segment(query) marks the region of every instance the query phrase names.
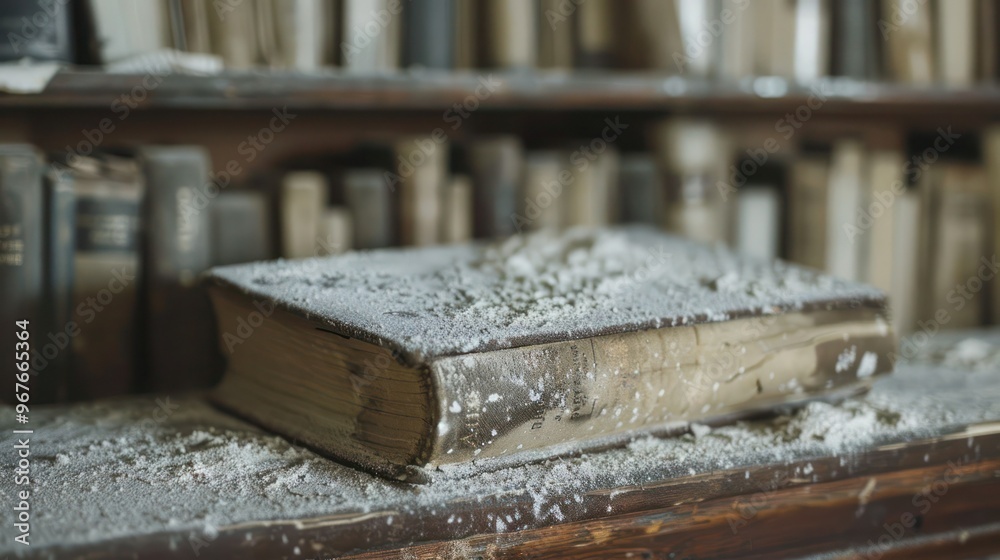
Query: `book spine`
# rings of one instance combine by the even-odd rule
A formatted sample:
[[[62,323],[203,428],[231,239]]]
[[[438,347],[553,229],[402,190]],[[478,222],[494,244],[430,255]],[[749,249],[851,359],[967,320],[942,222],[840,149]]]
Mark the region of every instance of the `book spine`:
[[[211,265],[209,210],[200,202],[201,190],[208,180],[210,163],[207,153],[200,146],[144,147],[141,152],[144,175],[148,186],[146,268],[147,276],[146,312],[148,324],[146,347],[146,388],[158,391],[179,391],[211,386],[218,378],[220,364],[214,343],[214,322],[206,291],[197,283],[198,275]]]
[[[304,258],[316,256],[322,212],[326,205],[328,196],[328,183],[321,173],[309,171],[300,171],[287,174],[282,182],[281,207],[281,223],[282,257],[287,258]]]
[[[67,381],[72,365],[72,354],[70,346],[73,291],[76,214],[76,197],[73,187],[71,172],[51,168],[46,176],[46,211],[47,217],[45,247],[45,297],[49,322],[47,339],[43,341],[43,356],[48,360],[47,375],[43,376],[44,386],[43,391],[36,391],[33,399],[37,402],[50,402],[65,401],[68,397]]]
[[[440,69],[449,69],[454,66],[455,0],[410,0],[403,10],[404,19],[403,26],[405,36],[403,52],[405,56],[404,65]]]
[[[648,154],[636,154],[621,157],[620,184],[622,199],[622,220],[626,223],[641,223],[659,227],[663,222],[664,212],[664,187],[662,178],[654,160]]]
[[[29,351],[32,376],[29,382],[29,391],[33,391],[40,374],[44,377],[48,371],[39,352],[43,343],[46,326],[41,310],[43,263],[42,158],[33,147],[25,145],[0,145],[0,319],[4,330],[5,350],[9,352],[0,368],[4,380],[0,400],[13,403],[15,376],[19,371],[15,366],[14,351]],[[16,336],[15,321],[29,321],[27,344]]]
[[[475,192],[476,237],[491,237],[511,235],[515,232],[513,216],[517,210],[517,198],[522,177],[523,157],[520,141],[517,137],[499,137],[478,141],[470,146],[470,160]]]
[[[211,205],[211,216],[214,265],[224,265],[251,262],[273,258],[270,212],[265,196],[257,192],[235,192],[222,192]]]
[[[659,329],[442,358],[429,364],[437,394],[437,429],[428,466],[462,462],[530,460],[532,451],[545,448],[545,455],[584,450],[630,439],[640,432],[664,433],[696,422],[806,398],[848,387],[864,386],[873,376],[891,372],[895,344],[880,310],[866,309],[746,318],[728,322]]]
[[[443,194],[448,168],[448,143],[437,144],[429,139],[412,138],[401,141],[396,145],[399,176],[403,179],[400,184],[401,194],[400,216],[401,230],[401,240],[403,244],[421,246],[440,243],[441,219],[443,212]]]
[[[344,177],[345,196],[348,206],[355,217],[354,224],[354,239],[356,247],[360,249],[371,249],[387,247],[393,243],[394,233],[390,191],[383,171],[373,169],[349,171]]]
[[[74,188],[76,192],[76,213],[72,326],[69,332],[74,333],[72,367],[69,383],[71,400],[85,400],[129,393],[134,387],[138,340],[138,286],[141,282],[139,251],[140,245],[140,214],[142,182],[134,165],[122,178],[113,178],[107,175],[84,177],[78,173],[74,173]]]
[[[0,62],[15,61],[25,58],[71,63],[75,63],[73,16],[73,5],[65,2],[52,2],[24,0],[9,0],[0,4],[0,35],[3,39],[0,43]]]
[[[457,243],[467,241],[472,238],[472,187],[470,178],[461,174],[451,178],[445,190],[444,201],[444,213],[442,241],[446,243]]]

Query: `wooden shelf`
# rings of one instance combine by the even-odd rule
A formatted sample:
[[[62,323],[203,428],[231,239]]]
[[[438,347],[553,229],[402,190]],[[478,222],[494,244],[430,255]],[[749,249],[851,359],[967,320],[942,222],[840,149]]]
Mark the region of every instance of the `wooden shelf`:
[[[167,75],[158,83],[146,76],[75,70],[58,73],[43,93],[23,95],[0,94],[0,108],[109,108],[114,101],[134,91],[134,98],[145,108],[264,110],[279,106],[302,109],[369,111],[442,111],[467,100],[473,105],[477,88],[486,98],[479,102],[483,110],[557,111],[623,110],[632,111],[785,115],[810,102],[815,110],[821,104],[823,114],[901,118],[955,115],[1000,116],[1000,87],[991,84],[964,89],[869,83],[840,78],[825,79],[808,86],[790,83],[782,78],[752,78],[729,84],[662,75],[591,72],[562,73],[444,72],[410,72],[373,76],[352,75],[336,70],[307,74],[261,70],[212,76]],[[484,87],[489,79],[492,93]]]

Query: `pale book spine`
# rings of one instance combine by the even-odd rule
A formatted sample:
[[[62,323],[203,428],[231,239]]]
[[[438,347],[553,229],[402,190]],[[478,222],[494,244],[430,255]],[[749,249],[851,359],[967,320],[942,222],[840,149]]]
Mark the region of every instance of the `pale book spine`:
[[[870,382],[871,377],[891,371],[894,345],[887,323],[877,311],[870,309],[756,317],[721,323],[658,329],[443,358],[429,364],[435,380],[439,421],[428,466],[469,461],[524,459],[534,450],[546,448],[546,454],[558,454],[561,444],[577,451],[626,440],[639,433],[672,431],[703,419],[720,418],[746,410],[796,400]]]
[[[935,19],[937,38],[935,45],[937,49],[937,65],[940,81],[948,86],[969,86],[974,82],[976,71],[976,0],[947,0],[949,1],[936,3]]]
[[[451,178],[445,190],[443,231],[442,235],[444,243],[457,243],[470,240],[472,236],[472,215],[473,211],[472,188],[471,180],[467,176],[459,175]]]
[[[860,280],[861,270],[862,243],[868,240],[864,238],[853,239],[849,234],[850,226],[855,224],[856,213],[863,203],[863,191],[865,159],[863,146],[860,142],[849,140],[835,145],[830,172],[827,203],[828,209],[826,247],[826,270],[836,276],[849,280]]]
[[[870,236],[867,271],[867,281],[887,293],[891,292],[893,284],[893,259],[886,257],[895,254],[897,241],[894,222],[896,216],[892,210],[897,198],[904,194],[903,160],[902,153],[881,151],[871,154],[870,171],[872,195],[870,203],[866,207],[865,217],[870,223],[859,223],[855,236]]]
[[[398,156],[401,196],[401,240],[404,245],[422,246],[440,243],[440,221],[443,214],[442,198],[448,167],[448,143],[437,144],[427,138],[418,138],[400,141],[396,147]]]
[[[317,172],[302,171],[290,173],[283,180],[281,199],[281,225],[282,257],[292,259],[314,256],[320,231],[320,223],[323,209],[326,205],[328,184],[323,175]]]
[[[338,254],[351,250],[354,246],[353,235],[353,218],[350,211],[344,207],[330,207],[325,210],[322,216],[321,221],[319,246],[316,251],[318,256]]]
[[[540,229],[550,229],[559,228],[563,220],[563,197],[568,184],[572,181],[572,173],[564,163],[569,160],[559,152],[532,152],[527,155],[525,162],[523,189],[523,197],[519,205],[519,215],[515,216],[515,228],[518,233]]]

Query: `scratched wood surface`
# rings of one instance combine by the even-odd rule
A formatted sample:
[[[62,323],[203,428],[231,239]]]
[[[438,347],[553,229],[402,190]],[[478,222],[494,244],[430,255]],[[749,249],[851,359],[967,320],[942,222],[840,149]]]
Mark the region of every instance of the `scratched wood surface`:
[[[11,551],[35,558],[369,558],[655,558],[659,559],[786,558],[985,558],[1000,552],[1000,375],[991,367],[962,371],[941,363],[919,367],[908,366],[876,384],[870,398],[897,394],[896,406],[912,409],[922,419],[921,436],[899,435],[844,452],[782,454],[752,463],[737,455],[731,468],[695,468],[683,474],[671,469],[637,471],[625,482],[610,486],[595,478],[586,488],[553,486],[545,504],[562,504],[560,517],[531,515],[537,497],[508,487],[497,477],[495,491],[490,488],[492,473],[482,474],[475,493],[439,487],[453,483],[461,489],[462,479],[440,479],[430,491],[449,498],[429,505],[416,499],[424,489],[406,485],[392,486],[317,457],[329,484],[359,488],[355,504],[315,499],[308,515],[252,516],[243,509],[210,505],[207,514],[231,517],[206,542],[207,548],[192,547],[197,534],[184,524],[144,524],[149,530],[110,537],[96,535],[65,545],[61,535],[51,535],[26,550],[0,549],[0,556]],[[178,435],[215,430],[245,448],[264,441],[279,451],[268,460],[268,472],[300,468],[303,455],[286,455],[288,444],[190,398],[178,402],[179,411],[148,431],[123,429],[148,415],[153,400],[110,402],[103,406],[51,410],[48,431],[68,422],[73,428],[68,436],[85,448],[110,438],[136,455],[153,455],[161,440],[176,443]],[[173,492],[201,492],[191,482],[172,484],[168,477],[155,484],[138,483],[145,501],[156,507],[142,514],[156,516]],[[135,504],[129,493],[100,493],[100,509],[107,515],[133,514]],[[45,507],[67,518],[86,517],[76,496],[71,492]],[[81,460],[53,462],[45,469],[63,468],[71,481],[96,467]],[[219,501],[240,505],[246,490],[214,485]],[[274,513],[295,507],[305,499],[293,494],[272,495]],[[985,344],[1000,359],[999,330]],[[516,532],[495,521],[521,515]],[[946,422],[929,412],[933,406],[954,412]],[[167,470],[183,467],[189,456],[178,454]],[[129,473],[110,467],[109,476],[127,480]]]

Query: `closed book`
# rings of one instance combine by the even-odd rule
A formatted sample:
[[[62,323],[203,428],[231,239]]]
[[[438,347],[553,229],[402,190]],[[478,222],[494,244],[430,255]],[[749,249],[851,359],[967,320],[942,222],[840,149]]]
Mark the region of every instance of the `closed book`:
[[[318,241],[320,233],[322,212],[327,203],[329,189],[327,180],[321,173],[313,171],[297,171],[286,174],[282,181],[280,201],[281,257],[294,259],[308,257],[317,255]]]
[[[539,7],[541,11],[538,22],[538,67],[547,69],[570,70],[574,64],[574,27],[575,11],[566,15],[566,5],[560,0],[540,0]]]
[[[935,77],[935,62],[932,23],[931,18],[932,6],[928,3],[906,4],[906,12],[902,10],[899,3],[888,0],[881,0],[881,20],[893,24],[890,26],[880,25],[885,43],[884,57],[890,80],[904,83],[925,85],[933,82]]]
[[[330,34],[335,3],[322,0],[271,0],[271,17],[273,21],[274,46],[271,65],[305,72],[317,70],[329,64],[330,58],[334,53],[334,38]]]
[[[341,63],[347,71],[362,73],[382,73],[399,69],[400,63],[401,3],[390,0],[344,0],[343,5],[342,40],[340,44]]]
[[[444,197],[444,215],[442,237],[443,243],[457,243],[467,241],[472,238],[473,224],[473,192],[471,180],[467,175],[457,175],[450,178],[445,188]]]
[[[39,61],[57,61],[71,64],[75,62],[74,11],[74,4],[63,2],[47,2],[36,0],[9,0],[0,4],[0,35],[3,39],[0,43],[0,62],[13,61],[28,58]]]
[[[936,68],[938,72],[938,80],[945,85],[956,87],[968,87],[976,81],[977,21],[977,0],[950,0],[946,2],[939,2],[934,5],[935,11],[933,12],[935,29]],[[990,32],[994,34],[998,31],[994,29]]]
[[[778,257],[781,226],[781,198],[776,185],[747,185],[741,188],[736,198],[737,209],[733,243],[734,248],[742,254],[766,260],[772,260]]]
[[[73,353],[69,395],[71,400],[86,400],[129,393],[136,388],[140,334],[138,293],[142,278],[140,262],[140,221],[144,184],[138,165],[133,159],[108,155],[95,157],[76,157],[69,160],[76,197],[76,217],[73,304],[73,320],[79,332],[72,340]]]
[[[44,260],[43,243],[43,161],[40,153],[32,146],[20,144],[0,144],[0,300],[0,319],[5,330],[3,337],[8,354],[1,368],[5,380],[0,397],[3,401],[14,403],[15,385],[20,380],[15,376],[22,371],[15,364],[29,362],[36,374],[29,378],[27,391],[20,390],[16,393],[27,393],[32,402],[36,379],[40,382],[48,372],[42,351],[47,342],[46,331],[50,327],[46,323],[42,305]],[[27,329],[28,341],[22,340],[17,334]],[[15,326],[18,321],[27,321],[26,329]]]
[[[220,364],[216,348],[199,338],[214,329],[211,312],[204,288],[197,281],[199,275],[211,266],[212,243],[206,186],[209,180],[210,160],[206,150],[197,146],[146,146],[141,149],[140,158],[147,188],[145,266],[146,361],[142,386],[153,391],[181,391],[211,386],[217,380]]]
[[[520,139],[513,136],[496,136],[496,137],[476,139],[469,147],[469,164],[474,184],[475,216],[476,237],[490,237],[508,235],[515,231],[513,216],[517,210],[517,199],[523,174],[524,157]]]
[[[771,407],[866,388],[875,376],[891,371],[895,341],[886,319],[884,296],[877,290],[776,261],[748,260],[722,248],[705,246],[643,228],[611,230],[571,230],[563,234],[540,232],[493,243],[365,252],[305,261],[263,263],[215,269],[207,276],[220,324],[220,344],[230,351],[226,376],[213,397],[224,407],[341,460],[390,477],[420,479],[419,469],[473,462],[484,468],[623,444],[641,434],[683,431],[689,422],[714,422]],[[238,323],[254,313],[260,325],[248,341],[232,334]]]
[[[619,180],[621,196],[621,218],[623,222],[658,226],[662,225],[665,208],[665,196],[663,179],[654,159],[648,154],[640,153],[623,155],[621,159]]]
[[[832,73],[861,80],[876,80],[879,76],[879,46],[882,42],[878,32],[877,20],[879,16],[877,0],[840,0],[832,3],[833,22],[832,26],[833,42]]]
[[[868,237],[868,242],[861,245],[867,248],[866,281],[887,293],[891,293],[894,276],[898,274],[914,274],[915,270],[894,270],[893,259],[886,257],[897,252],[897,246],[900,242],[896,234],[897,227],[894,222],[897,215],[892,209],[897,199],[905,191],[904,158],[901,152],[890,150],[878,150],[871,153],[868,172],[870,178],[867,182],[871,190],[868,204],[864,204],[864,211],[853,225],[858,228],[851,231],[857,241],[861,242],[860,237]]]
[[[922,212],[920,207],[921,199],[919,194],[910,189],[898,195],[891,209],[893,230],[893,251],[889,259],[892,267],[891,287],[888,293],[892,314],[893,327],[899,336],[903,336],[913,331],[917,325],[918,316],[921,310],[918,294],[922,246],[920,233]]]
[[[564,209],[566,213],[566,225],[593,227],[605,226],[618,221],[619,192],[618,188],[619,158],[617,150],[609,147],[592,159],[582,157],[574,160],[571,156],[573,167],[573,182],[566,187],[564,197]]]
[[[169,4],[161,0],[88,0],[99,56],[102,63],[108,64],[169,48],[172,43]]]
[[[72,351],[70,338],[75,329],[71,328],[72,315],[76,224],[76,197],[71,173],[60,166],[53,166],[46,172],[45,191],[45,286],[44,284],[48,332],[42,343],[42,355],[48,365],[41,371],[42,390],[35,390],[32,399],[36,403],[65,401],[68,397],[68,381],[72,365]]]
[[[745,77],[749,77],[755,75],[755,42],[763,39],[755,34],[756,12],[761,11],[762,5],[744,2],[743,0],[720,0],[721,11],[720,20],[723,14],[729,22],[722,26],[717,40],[720,47],[716,54],[719,58],[717,67],[718,75],[721,79],[733,82]]]
[[[867,202],[867,197],[870,189],[866,188],[867,182],[867,159],[864,146],[859,140],[841,140],[834,146],[832,155],[828,181],[826,231],[826,270],[836,276],[847,279],[856,280],[863,278],[864,257],[867,253],[865,245],[871,239],[867,236],[854,236],[848,226],[858,224],[858,213]]]
[[[173,28],[174,47],[182,51],[207,54],[212,53],[211,24],[210,18],[216,17],[211,5],[205,3],[198,0],[170,0],[171,12],[171,24]]]
[[[563,225],[565,212],[562,198],[574,179],[569,164],[568,155],[558,151],[538,151],[526,153],[521,196],[518,205],[518,213],[514,218],[514,228],[519,233],[541,229],[556,229]]]
[[[454,68],[456,3],[462,0],[411,0],[403,8],[403,62],[405,66],[441,69],[449,69]]]
[[[225,67],[232,69],[248,69],[258,65],[261,61],[258,40],[258,32],[256,0],[246,0],[238,3],[224,4],[223,9],[215,14],[209,13],[211,39],[213,52],[222,57]]]
[[[610,0],[589,0],[578,5],[575,12],[576,17],[575,21],[576,25],[574,36],[576,43],[575,66],[585,68],[612,68],[615,64],[616,39],[615,34],[615,21],[618,5]]]
[[[430,245],[440,242],[443,191],[448,173],[448,144],[435,144],[430,138],[404,138],[395,145],[397,156],[400,197],[400,241],[406,245]]]
[[[826,76],[829,72],[830,58],[830,30],[831,24],[829,0],[797,0],[795,16],[794,67],[794,78],[802,83]]]
[[[481,36],[483,40],[481,62],[482,66],[491,68],[526,69],[535,68],[537,61],[537,30],[539,14],[534,3],[520,0],[485,0],[476,7],[483,13],[479,19],[482,31]]]
[[[788,248],[788,258],[793,262],[816,269],[822,269],[826,267],[827,237],[828,180],[830,167],[829,158],[817,155],[804,155],[791,163],[789,177]]]
[[[705,41],[706,22],[715,21],[719,15],[719,0],[676,0],[678,8],[680,29],[684,47],[680,57],[675,57],[681,73],[699,78],[709,78],[716,68],[717,51],[719,50],[717,36],[713,35],[713,41]]]
[[[347,208],[340,206],[325,208],[321,216],[317,255],[331,255],[343,253],[353,249],[353,223],[354,219],[351,213]]]
[[[952,162],[940,162],[928,172],[927,181],[930,220],[925,274],[927,279],[921,312],[918,319],[926,321],[933,320],[947,324],[949,328],[967,328],[981,325],[986,314],[983,273],[989,270],[988,196],[984,171],[975,164]],[[943,322],[939,317],[943,314],[948,320]]]
[[[236,264],[269,259],[275,256],[272,243],[271,210],[264,193],[252,191],[229,191],[221,193],[209,205],[212,229],[213,253],[212,261],[214,265]]]
[[[354,169],[345,173],[343,177],[344,192],[347,205],[354,217],[354,246],[359,249],[371,249],[392,246],[395,236],[395,231],[392,207],[391,193],[383,169]]]
[[[753,3],[754,27],[756,35],[754,40],[755,60],[754,65],[759,75],[794,78],[795,44],[795,2],[787,0],[761,0]]]
[[[635,0],[631,2],[617,3],[615,7],[619,15],[616,31],[620,38],[617,42],[619,65],[626,68],[639,69],[648,69],[673,73],[680,73],[683,69],[684,44],[680,26],[680,15],[676,0]]]

